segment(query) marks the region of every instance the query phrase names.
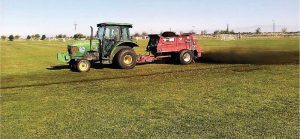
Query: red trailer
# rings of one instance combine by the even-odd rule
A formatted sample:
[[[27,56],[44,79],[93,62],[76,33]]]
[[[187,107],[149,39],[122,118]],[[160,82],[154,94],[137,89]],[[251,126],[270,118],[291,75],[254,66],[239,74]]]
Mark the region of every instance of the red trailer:
[[[155,34],[149,35],[149,43],[148,43],[146,51],[149,52],[149,55],[140,55],[137,62],[140,63],[144,63],[151,62],[165,58],[171,58],[178,61],[179,62],[184,65],[192,63],[195,59],[200,58],[202,50],[198,47],[197,43],[192,33],[187,33],[178,35],[173,32],[165,32],[161,34]]]

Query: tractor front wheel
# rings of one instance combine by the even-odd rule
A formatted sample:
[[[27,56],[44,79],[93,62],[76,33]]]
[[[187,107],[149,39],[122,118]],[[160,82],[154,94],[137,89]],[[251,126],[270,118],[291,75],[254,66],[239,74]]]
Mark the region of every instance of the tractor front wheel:
[[[76,71],[77,69],[77,65],[76,61],[72,59],[69,63],[69,67],[71,71]]]
[[[88,60],[81,60],[77,62],[77,70],[80,72],[86,72],[90,70],[91,64]]]
[[[194,57],[191,51],[187,50],[182,51],[179,55],[179,59],[181,64],[186,65],[192,63],[193,59],[194,61],[193,57]]]
[[[115,62],[117,65],[119,67],[123,69],[131,69],[135,67],[137,61],[136,52],[135,54],[134,50],[130,49],[123,49],[125,50],[121,50],[116,56]]]

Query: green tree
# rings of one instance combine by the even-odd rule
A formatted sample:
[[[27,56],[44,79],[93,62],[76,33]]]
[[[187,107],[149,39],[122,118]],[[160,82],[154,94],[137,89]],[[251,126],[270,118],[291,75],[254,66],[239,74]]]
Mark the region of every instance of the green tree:
[[[42,35],[41,40],[45,40],[46,39],[46,35]]]
[[[142,36],[148,36],[148,33],[146,32],[142,32]]]
[[[282,28],[282,33],[286,33],[287,32],[287,28]]]
[[[138,32],[134,33],[133,37],[134,36],[135,37],[140,37],[141,36]]]
[[[255,30],[256,34],[261,34],[261,27],[259,27]]]
[[[220,32],[221,31],[218,30],[214,31],[214,35],[220,34]]]
[[[9,35],[8,39],[10,40],[8,41],[13,41],[14,40],[14,36],[13,35]]]
[[[1,37],[2,40],[6,40],[7,37],[3,35]]]
[[[55,36],[57,37],[55,38],[66,38],[66,35],[60,34]]]
[[[219,30],[221,31],[217,30],[213,33],[216,35],[217,34],[235,34],[234,30],[229,31],[227,30]]]
[[[61,38],[62,36],[62,34],[58,34],[60,35],[56,35],[55,38]]]
[[[76,39],[87,38],[83,35],[84,34],[78,33],[74,35],[73,38]]]
[[[35,34],[34,36],[34,40],[35,39],[39,40],[40,39],[40,35],[39,34]]]
[[[29,40],[31,39],[31,36],[29,34],[26,39]]]
[[[14,38],[16,39],[20,39],[20,35],[15,35]]]

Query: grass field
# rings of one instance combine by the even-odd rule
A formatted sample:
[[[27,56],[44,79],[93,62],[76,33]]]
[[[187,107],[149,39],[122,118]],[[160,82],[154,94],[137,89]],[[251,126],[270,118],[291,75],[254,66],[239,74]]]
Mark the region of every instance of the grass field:
[[[186,66],[158,63],[139,65],[134,70],[122,70],[105,67],[97,67],[86,73],[71,72],[64,63],[57,63],[55,54],[60,51],[65,51],[67,42],[49,41],[27,41],[1,42],[1,138],[255,138],[259,137],[278,138],[299,138],[299,38],[285,38],[273,40],[244,40],[236,41],[198,40],[204,51],[204,58],[198,62]],[[136,51],[142,55],[147,42],[139,41],[140,47]]]

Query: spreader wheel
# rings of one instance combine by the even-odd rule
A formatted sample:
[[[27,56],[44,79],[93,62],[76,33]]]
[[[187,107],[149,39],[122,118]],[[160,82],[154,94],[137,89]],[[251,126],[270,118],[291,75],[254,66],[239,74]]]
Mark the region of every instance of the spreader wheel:
[[[80,60],[77,64],[77,70],[80,72],[86,72],[90,70],[91,64],[88,60]]]
[[[135,54],[134,50],[130,49],[123,49],[125,50],[121,50],[116,56],[116,63],[119,68],[126,69],[131,69],[135,67],[137,61],[136,52]]]
[[[179,55],[180,63],[184,65],[186,65],[192,63],[193,59],[193,55],[191,51],[187,50],[182,51]]]

